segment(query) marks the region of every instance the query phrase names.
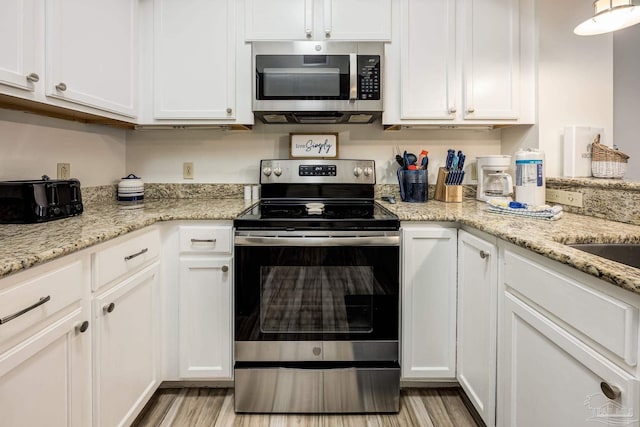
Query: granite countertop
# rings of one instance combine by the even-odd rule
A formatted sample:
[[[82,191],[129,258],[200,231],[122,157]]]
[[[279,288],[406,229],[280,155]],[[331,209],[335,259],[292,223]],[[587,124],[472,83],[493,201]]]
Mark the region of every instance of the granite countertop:
[[[472,227],[570,266],[635,293],[640,293],[640,269],[613,262],[566,246],[567,243],[593,242],[617,242],[640,243],[640,226],[615,222],[593,217],[567,213],[557,221],[532,219],[489,213],[485,204],[470,200],[460,203],[446,203],[430,200],[426,203],[415,204],[400,202],[396,204],[379,203],[398,215],[401,221],[423,221],[456,222]],[[97,244],[160,221],[179,220],[231,220],[252,204],[242,199],[165,199],[145,201],[143,209],[123,209],[115,203],[97,204],[87,208],[81,216],[40,224],[16,225],[0,225],[0,278],[32,266]]]

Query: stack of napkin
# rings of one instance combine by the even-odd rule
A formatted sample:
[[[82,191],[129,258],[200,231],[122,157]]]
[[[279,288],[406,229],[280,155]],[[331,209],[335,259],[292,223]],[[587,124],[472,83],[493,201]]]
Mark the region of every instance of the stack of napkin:
[[[551,220],[558,220],[562,215],[562,207],[557,205],[553,206],[545,205],[535,206],[514,202],[492,199],[487,202],[489,212],[518,216],[540,219]]]

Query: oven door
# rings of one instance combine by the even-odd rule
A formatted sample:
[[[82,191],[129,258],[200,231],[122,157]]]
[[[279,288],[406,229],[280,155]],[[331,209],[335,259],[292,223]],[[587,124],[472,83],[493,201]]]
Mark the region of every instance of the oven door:
[[[305,232],[257,236],[253,233],[236,232],[235,241],[235,326],[236,360],[299,360],[297,354],[315,355],[314,360],[397,360],[397,346],[399,331],[399,232],[366,232],[355,236],[344,233],[327,236]]]

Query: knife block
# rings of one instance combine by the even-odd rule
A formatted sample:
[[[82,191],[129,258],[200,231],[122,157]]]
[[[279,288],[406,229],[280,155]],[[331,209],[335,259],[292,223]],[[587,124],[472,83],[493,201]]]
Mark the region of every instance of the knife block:
[[[457,203],[462,202],[462,185],[447,185],[445,184],[447,177],[449,173],[444,167],[439,167],[435,191],[434,199],[439,201],[448,202],[453,202]]]

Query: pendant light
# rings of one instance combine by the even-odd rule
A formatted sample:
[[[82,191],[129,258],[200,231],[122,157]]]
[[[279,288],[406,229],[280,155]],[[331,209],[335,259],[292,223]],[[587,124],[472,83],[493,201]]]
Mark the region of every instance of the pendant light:
[[[607,33],[621,29],[640,23],[640,6],[635,6],[632,0],[595,0],[593,4],[594,8],[594,16],[586,20],[574,29],[575,35],[594,35]]]

